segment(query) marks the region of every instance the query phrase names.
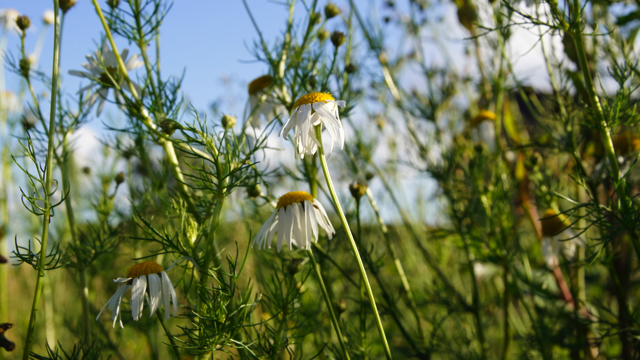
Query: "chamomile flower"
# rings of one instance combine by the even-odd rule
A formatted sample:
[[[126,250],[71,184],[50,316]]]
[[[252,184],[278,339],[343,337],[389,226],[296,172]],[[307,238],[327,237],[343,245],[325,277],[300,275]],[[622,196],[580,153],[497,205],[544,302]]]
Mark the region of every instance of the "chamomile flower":
[[[277,247],[278,253],[281,249],[283,244],[286,242],[291,250],[293,245],[299,248],[310,250],[311,241],[317,242],[319,234],[318,227],[319,225],[326,233],[330,240],[335,232],[335,231],[322,205],[309,194],[303,191],[294,191],[284,195],[279,199],[274,212],[265,223],[253,241],[252,246],[257,245],[259,249],[271,248],[272,239],[276,233],[278,234]]]
[[[162,303],[165,309],[164,318],[168,319],[170,315],[170,304],[173,304],[173,316],[177,316],[177,299],[175,291],[171,281],[166,273],[164,268],[155,261],[146,261],[135,265],[129,268],[124,278],[118,278],[113,281],[120,284],[114,295],[109,299],[96,318],[96,321],[107,307],[111,313],[114,328],[118,319],[121,329],[123,326],[120,318],[121,310],[121,303],[122,299],[128,290],[131,289],[131,308],[133,320],[136,321],[142,317],[145,297],[150,308],[150,317],[152,317]],[[165,270],[171,269],[179,259]]]
[[[293,113],[284,125],[280,132],[280,136],[286,137],[293,128],[294,134],[293,138],[296,148],[296,157],[304,158],[305,155],[314,155],[320,144],[315,134],[314,126],[324,124],[328,131],[331,137],[331,146],[329,152],[332,152],[334,144],[337,140],[343,150],[344,146],[344,131],[338,113],[338,106],[345,107],[346,105],[345,101],[339,100],[335,100],[330,94],[326,93],[312,92],[301,97],[295,102]]]
[[[584,246],[583,240],[578,237],[569,227],[570,223],[566,215],[559,213],[552,209],[547,209],[540,220],[543,234],[542,247],[543,254],[548,267],[553,268],[559,266],[559,258],[562,254],[568,259],[573,259],[575,255],[578,246]]]
[[[282,98],[286,99],[289,98],[288,94],[284,94],[281,90],[273,86],[274,82],[274,78],[268,74],[255,79],[249,83],[248,87],[249,99],[245,112],[247,120],[253,124],[253,126],[259,128],[261,125],[263,116],[269,123],[277,114],[286,113],[286,107],[281,104],[279,99]]]
[[[103,42],[101,49],[96,52],[92,55],[86,55],[88,62],[81,65],[90,72],[82,71],[70,70],[68,74],[86,78],[92,80],[91,84],[79,90],[79,93],[87,91],[84,105],[90,107],[100,98],[97,113],[98,117],[102,111],[109,92],[110,88],[120,87],[128,90],[128,86],[123,86],[125,82],[125,77],[119,69],[117,59],[113,52],[108,46],[107,42]],[[135,69],[143,65],[142,61],[138,59],[138,55],[134,55],[127,59],[130,50],[125,48],[121,53],[121,57],[125,65],[127,72]],[[114,90],[117,104],[123,104],[124,102],[120,94]],[[140,93],[140,89],[138,85],[134,83],[137,92]]]

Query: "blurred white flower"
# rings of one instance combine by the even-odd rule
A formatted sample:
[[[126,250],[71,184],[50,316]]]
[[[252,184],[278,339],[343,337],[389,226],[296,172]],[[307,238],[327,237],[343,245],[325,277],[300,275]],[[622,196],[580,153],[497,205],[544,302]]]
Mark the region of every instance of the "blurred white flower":
[[[294,132],[293,140],[294,138],[296,149],[295,156],[302,158],[306,155],[314,155],[320,144],[315,134],[314,126],[324,124],[328,131],[331,137],[331,145],[329,153],[332,153],[334,142],[339,142],[342,150],[344,147],[344,130],[338,114],[338,106],[345,107],[346,105],[345,101],[339,100],[336,101],[330,94],[326,93],[312,92],[301,97],[295,102],[293,113],[284,125],[280,132],[279,136],[286,137],[293,128]]]
[[[472,120],[472,135],[474,143],[484,143],[493,153],[495,150],[495,124],[494,124],[496,117],[495,113],[487,110],[481,110]]]
[[[127,291],[131,288],[131,308],[133,320],[136,321],[141,318],[144,306],[145,297],[150,308],[150,317],[152,317],[158,309],[161,303],[164,305],[165,312],[164,316],[167,320],[170,315],[170,304],[173,303],[173,317],[177,316],[177,299],[175,291],[171,281],[166,273],[164,268],[155,261],[148,261],[136,264],[127,271],[125,278],[118,278],[113,281],[120,284],[116,292],[108,301],[97,316],[96,321],[107,307],[112,314],[113,328],[118,320],[122,329],[123,326],[120,317],[121,311],[120,307],[122,299]],[[180,258],[169,267],[165,270],[170,270]]]
[[[4,91],[0,91],[0,110],[4,111],[7,113],[16,113],[22,111],[22,105],[16,94],[11,91],[8,90]]]
[[[252,123],[254,127],[260,127],[262,122],[262,116],[269,122],[272,121],[275,116],[287,113],[286,107],[280,103],[280,99],[288,99],[289,95],[284,93],[279,89],[273,86],[273,77],[269,75],[265,75],[255,79],[249,83],[248,87],[249,99],[245,112],[245,118]]]
[[[20,14],[17,10],[9,8],[4,9],[0,9],[0,24],[5,30],[12,30],[16,32],[20,31],[16,23],[16,21]]]
[[[47,11],[46,9],[42,16],[43,23],[46,25],[50,25],[54,24],[55,19],[55,15],[53,11],[53,10],[48,9]]]
[[[125,77],[119,69],[117,59],[115,55],[106,42],[103,42],[101,49],[95,52],[91,55],[86,56],[88,62],[81,65],[90,72],[71,70],[68,72],[72,75],[87,78],[93,81],[91,84],[79,90],[79,93],[86,91],[86,95],[84,99],[84,106],[92,107],[99,96],[100,100],[97,111],[98,116],[101,114],[110,89],[118,87],[128,90],[128,86],[123,86],[125,82]],[[124,49],[121,53],[121,57],[128,72],[142,66],[143,62],[138,59],[138,55],[134,55],[127,59],[129,53],[128,49]],[[118,91],[114,91],[117,105],[125,103]],[[140,93],[140,89],[138,85],[134,83],[137,92]]]
[[[294,191],[281,196],[274,212],[265,223],[252,242],[252,247],[257,244],[259,249],[271,248],[272,239],[276,233],[278,234],[277,251],[279,252],[286,241],[290,251],[293,245],[302,249],[310,249],[311,241],[317,242],[319,236],[318,231],[318,224],[325,232],[330,240],[335,232],[322,205],[309,194],[303,191]]]

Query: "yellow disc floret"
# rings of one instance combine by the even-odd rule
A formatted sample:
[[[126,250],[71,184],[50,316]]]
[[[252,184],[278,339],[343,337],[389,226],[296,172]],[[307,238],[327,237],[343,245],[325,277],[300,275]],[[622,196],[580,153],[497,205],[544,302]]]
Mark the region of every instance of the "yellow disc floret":
[[[333,101],[335,100],[332,95],[328,93],[313,92],[303,96],[296,100],[294,105],[294,109],[302,105],[307,104],[311,104],[319,102]]]
[[[487,110],[481,110],[472,120],[472,126],[476,126],[485,121],[495,121],[496,119],[496,115],[494,112]]]
[[[144,275],[157,274],[161,273],[165,269],[155,261],[147,261],[140,263],[136,264],[129,268],[126,274],[126,278],[137,278]]]
[[[555,210],[551,209],[547,209],[541,219],[542,230],[543,236],[552,236],[556,235],[570,225],[570,224],[567,218],[564,214],[558,214]]]
[[[636,151],[640,150],[640,137],[637,135],[628,131],[624,131],[612,137],[613,146],[617,155],[625,156]]]
[[[305,201],[313,201],[313,197],[309,193],[302,191],[296,191],[285,194],[279,198],[276,208],[278,209],[289,206],[295,203],[302,203]]]
[[[264,75],[264,76],[259,77],[250,82],[248,86],[248,91],[249,95],[253,95],[259,92],[260,91],[265,89],[272,85],[273,81],[274,80],[272,76],[268,75]]]

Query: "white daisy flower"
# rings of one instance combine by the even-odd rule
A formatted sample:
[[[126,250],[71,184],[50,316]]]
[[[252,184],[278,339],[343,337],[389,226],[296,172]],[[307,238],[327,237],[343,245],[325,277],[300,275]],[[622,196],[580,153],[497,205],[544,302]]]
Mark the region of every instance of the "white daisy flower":
[[[101,49],[95,52],[94,55],[86,55],[88,62],[81,65],[90,72],[73,70],[69,70],[69,74],[90,79],[92,83],[84,88],[80,89],[78,93],[87,92],[84,105],[91,107],[100,96],[100,101],[97,111],[98,117],[103,109],[110,88],[120,87],[128,90],[128,86],[123,86],[125,78],[119,69],[117,59],[113,52],[109,47],[107,42],[103,42]],[[135,69],[143,65],[142,61],[138,59],[138,55],[133,55],[127,60],[129,50],[125,48],[121,53],[121,57],[125,65],[127,72]],[[123,104],[124,102],[120,94],[114,90],[117,104]],[[140,89],[138,85],[134,83],[137,92],[140,93]]]
[[[330,94],[326,93],[312,92],[301,97],[295,102],[293,113],[284,125],[280,132],[279,136],[286,137],[293,128],[294,132],[293,140],[294,138],[296,149],[295,156],[302,158],[306,155],[314,155],[320,144],[315,134],[314,126],[324,124],[328,131],[331,137],[331,147],[328,153],[332,152],[334,143],[338,141],[342,150],[344,146],[344,131],[338,113],[338,106],[345,107],[346,105],[345,101],[339,100],[336,101]]]
[[[269,123],[278,114],[287,112],[286,108],[280,101],[281,98],[288,99],[288,94],[284,94],[281,90],[273,86],[274,78],[268,74],[255,79],[249,83],[248,87],[249,99],[245,112],[245,117],[247,121],[252,123],[254,127],[260,128],[263,116]]]
[[[42,16],[43,23],[46,25],[50,25],[54,24],[55,18],[55,14],[53,11],[53,10],[48,9],[47,11],[46,9]]]
[[[131,288],[131,308],[133,320],[136,321],[141,318],[144,306],[145,298],[150,308],[150,317],[152,317],[158,309],[161,303],[164,305],[165,312],[164,316],[167,320],[170,316],[170,303],[173,303],[173,317],[177,316],[177,299],[175,291],[171,281],[166,273],[164,268],[155,261],[148,261],[136,264],[127,271],[125,278],[118,278],[113,281],[120,284],[116,292],[108,301],[97,316],[96,321],[107,307],[111,313],[111,318],[114,328],[118,319],[121,329],[123,326],[120,317],[121,310],[120,306],[122,299],[127,291]],[[179,259],[165,270],[171,269]]]
[[[495,152],[495,126],[496,114],[490,111],[486,110],[481,110],[472,120],[472,135],[474,143],[482,143],[486,144],[490,151]]]
[[[541,221],[543,237],[542,244],[542,250],[547,266],[552,269],[559,266],[559,258],[561,254],[568,259],[572,259],[575,257],[577,246],[585,247],[582,239],[577,236],[569,227],[570,223],[566,215],[562,214],[558,214],[554,209],[547,209],[540,220]]]
[[[257,245],[259,249],[271,248],[272,239],[276,233],[278,234],[277,251],[280,251],[285,240],[291,251],[293,245],[306,250],[310,249],[311,241],[317,242],[319,236],[318,229],[318,225],[324,230],[330,240],[335,232],[335,230],[330,222],[326,212],[321,204],[309,194],[303,191],[294,191],[281,196],[274,212],[265,223],[252,242],[252,246]]]
[[[0,9],[0,26],[2,26],[4,30],[12,30],[16,32],[20,32],[20,30],[16,23],[16,21],[20,14],[17,10],[9,8],[4,9]]]

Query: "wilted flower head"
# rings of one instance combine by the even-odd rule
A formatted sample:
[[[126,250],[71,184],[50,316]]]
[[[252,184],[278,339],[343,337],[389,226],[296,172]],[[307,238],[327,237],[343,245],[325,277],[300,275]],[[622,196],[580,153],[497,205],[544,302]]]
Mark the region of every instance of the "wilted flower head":
[[[117,58],[106,42],[103,42],[101,49],[95,52],[91,55],[86,56],[88,62],[81,65],[90,72],[71,70],[68,72],[72,75],[87,78],[93,81],[91,84],[79,90],[79,93],[87,91],[84,105],[91,107],[99,97],[100,100],[97,111],[98,117],[103,109],[110,88],[123,88],[128,90],[128,87],[124,86],[125,76],[121,72],[118,66]],[[138,59],[138,55],[134,55],[127,59],[129,53],[128,49],[124,49],[121,53],[121,57],[125,65],[127,71],[133,70],[143,65],[142,61]],[[115,90],[116,103],[123,104],[124,102],[119,93]],[[140,88],[134,82],[134,86],[139,94]]]
[[[487,110],[481,110],[476,116],[472,118],[471,122],[472,130],[472,136],[475,143],[480,142],[486,144],[491,151],[495,151],[495,127],[494,122],[496,119],[496,115],[494,112]]]
[[[105,308],[109,308],[114,328],[118,319],[121,329],[123,326],[120,317],[121,311],[120,307],[122,299],[127,291],[131,288],[131,308],[133,320],[136,321],[141,318],[144,306],[145,298],[150,308],[150,318],[154,315],[162,303],[165,309],[164,318],[168,319],[170,315],[170,304],[173,303],[173,316],[177,316],[177,299],[175,290],[170,280],[163,267],[154,261],[146,261],[132,266],[127,272],[124,278],[118,278],[113,281],[120,284],[116,292],[109,300],[102,309],[96,318],[96,321],[100,316]],[[182,258],[177,260],[170,266],[166,270],[169,270]]]
[[[345,101],[339,100],[335,100],[329,93],[312,92],[301,97],[295,102],[293,113],[284,125],[280,132],[280,136],[286,137],[293,128],[294,134],[293,138],[296,148],[295,156],[302,158],[306,155],[314,155],[320,144],[315,134],[314,126],[324,124],[328,131],[331,137],[331,147],[329,152],[332,152],[334,143],[338,141],[342,150],[344,146],[344,131],[338,113],[338,106],[345,107],[346,105]]]
[[[276,233],[278,234],[277,251],[279,252],[286,241],[290,251],[293,245],[303,249],[310,249],[311,241],[317,242],[319,236],[318,231],[318,224],[326,233],[330,240],[335,232],[322,205],[309,194],[303,191],[294,191],[281,196],[274,212],[265,223],[253,241],[252,246],[257,244],[259,249],[271,248],[271,243],[273,238]]]
[[[577,237],[573,231],[568,228],[571,224],[566,215],[557,212],[553,209],[547,209],[544,213],[540,220],[541,224],[543,237],[542,248],[546,263],[551,268],[556,268],[559,264],[559,257],[561,253],[567,258],[571,259],[575,256],[576,246],[584,246],[583,240]]]
[[[268,74],[257,78],[249,83],[248,88],[249,99],[246,110],[247,115],[245,117],[256,127],[260,127],[263,115],[270,122],[277,114],[286,113],[286,109],[280,102],[280,98],[286,99],[290,97],[274,86],[274,78]]]

